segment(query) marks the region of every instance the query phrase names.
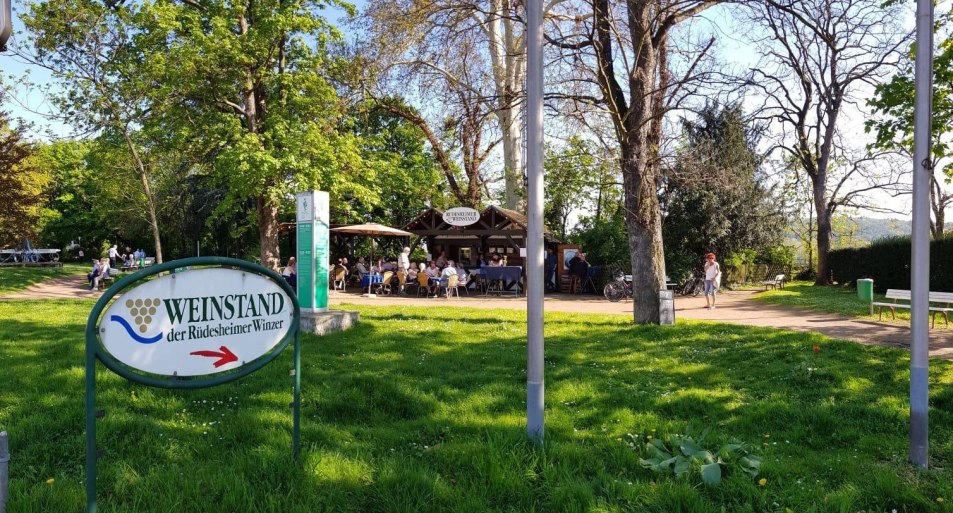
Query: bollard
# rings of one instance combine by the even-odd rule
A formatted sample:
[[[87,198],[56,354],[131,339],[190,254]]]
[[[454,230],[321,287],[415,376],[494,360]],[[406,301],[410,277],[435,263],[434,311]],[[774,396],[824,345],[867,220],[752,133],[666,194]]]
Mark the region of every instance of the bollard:
[[[0,432],[0,513],[5,513],[8,496],[8,491],[9,471],[8,466],[10,458],[8,443],[8,435],[6,431]]]
[[[659,300],[660,324],[665,325],[671,325],[675,323],[674,291],[668,290],[659,290]]]

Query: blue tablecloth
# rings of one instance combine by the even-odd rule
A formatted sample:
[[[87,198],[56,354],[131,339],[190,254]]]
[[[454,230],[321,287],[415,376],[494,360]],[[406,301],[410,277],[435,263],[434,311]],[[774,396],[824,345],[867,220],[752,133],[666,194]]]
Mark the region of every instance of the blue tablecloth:
[[[361,287],[365,288],[372,284],[377,284],[382,283],[383,279],[380,275],[364,275],[361,280]]]

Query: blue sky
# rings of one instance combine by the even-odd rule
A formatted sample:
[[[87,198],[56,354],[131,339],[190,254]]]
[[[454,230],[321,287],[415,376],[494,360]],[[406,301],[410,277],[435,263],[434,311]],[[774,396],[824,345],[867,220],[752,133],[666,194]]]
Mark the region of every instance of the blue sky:
[[[725,65],[742,69],[747,69],[756,63],[757,57],[752,45],[747,40],[747,34],[744,27],[739,27],[733,11],[740,7],[727,4],[709,10],[697,21],[693,22],[700,31],[715,31],[719,53]],[[20,86],[14,86],[8,102],[2,107],[14,116],[34,124],[33,137],[44,140],[71,136],[70,128],[57,120],[48,119],[35,112],[49,111],[49,106],[40,92]],[[32,82],[39,84],[49,84],[51,80],[49,73],[42,69],[29,66],[9,53],[0,54],[0,75],[8,86],[15,83],[9,77],[21,77],[28,74]],[[13,0],[14,26],[14,42],[23,32],[23,26],[18,17],[20,12],[26,9],[25,0]],[[857,130],[848,130],[860,134],[862,118],[856,120],[856,114],[847,112],[848,124],[857,126]],[[327,16],[331,20],[342,20],[344,12],[334,8]],[[365,7],[366,0],[351,1],[359,10]],[[353,35],[348,34],[348,39],[353,39]],[[910,25],[914,21],[911,14]]]

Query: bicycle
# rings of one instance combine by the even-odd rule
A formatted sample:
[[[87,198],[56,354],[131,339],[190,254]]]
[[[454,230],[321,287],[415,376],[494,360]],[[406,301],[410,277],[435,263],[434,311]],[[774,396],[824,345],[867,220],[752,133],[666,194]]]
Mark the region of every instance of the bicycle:
[[[610,302],[616,302],[633,296],[632,289],[632,280],[631,275],[626,275],[619,269],[612,270],[613,280],[608,282],[604,288],[604,295]]]
[[[696,270],[691,277],[679,287],[679,293],[684,296],[691,296],[696,297],[704,291],[704,281],[703,276],[700,272]]]

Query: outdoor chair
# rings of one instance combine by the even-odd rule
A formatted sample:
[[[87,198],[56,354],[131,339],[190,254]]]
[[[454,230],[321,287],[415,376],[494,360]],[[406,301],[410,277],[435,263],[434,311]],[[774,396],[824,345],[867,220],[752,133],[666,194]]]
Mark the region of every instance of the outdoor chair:
[[[458,280],[457,291],[457,295],[459,298],[459,289],[463,289],[467,296],[469,296],[469,290],[467,286],[468,285],[467,280]]]
[[[376,285],[377,289],[377,293],[381,295],[387,295],[391,293],[391,282],[394,276],[394,271],[385,271],[383,274],[381,283]]]
[[[399,294],[403,294],[407,285],[406,280],[406,272],[401,270],[396,273],[397,278],[399,287],[398,292]]]
[[[448,299],[454,294],[459,298],[458,286],[459,286],[459,275],[451,275],[448,276],[446,285],[442,284],[441,285],[440,289],[444,290],[446,295]],[[438,289],[438,296],[440,293]]]
[[[346,282],[347,272],[343,266],[337,265],[333,272],[333,284],[334,290],[345,290],[346,286]]]
[[[418,290],[417,295],[419,298],[422,293],[426,297],[429,293],[429,276],[424,272],[419,272],[417,276]]]

